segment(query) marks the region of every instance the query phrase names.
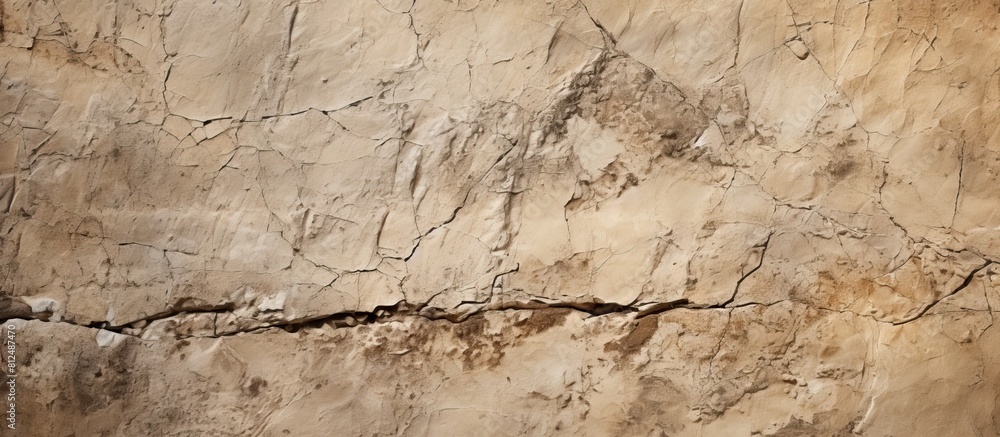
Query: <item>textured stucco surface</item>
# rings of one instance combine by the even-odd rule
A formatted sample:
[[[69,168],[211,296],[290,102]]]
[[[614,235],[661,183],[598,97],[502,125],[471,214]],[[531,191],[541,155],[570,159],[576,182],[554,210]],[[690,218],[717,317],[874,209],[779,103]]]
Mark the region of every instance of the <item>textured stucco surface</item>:
[[[1000,333],[992,327],[1000,282],[1000,3],[968,1],[466,1],[0,0],[0,316],[16,327],[18,355],[17,435],[393,435],[992,435],[1000,432]]]

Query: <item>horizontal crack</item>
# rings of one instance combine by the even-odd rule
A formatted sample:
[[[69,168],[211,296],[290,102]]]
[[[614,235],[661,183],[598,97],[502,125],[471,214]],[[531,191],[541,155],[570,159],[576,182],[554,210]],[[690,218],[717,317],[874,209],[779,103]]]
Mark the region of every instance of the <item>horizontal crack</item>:
[[[369,324],[384,323],[415,317],[431,320],[443,320],[453,323],[461,323],[473,316],[493,312],[520,310],[535,311],[549,309],[568,309],[588,314],[592,317],[617,314],[633,314],[636,319],[658,314],[675,309],[732,309],[721,306],[706,306],[692,305],[686,298],[673,301],[650,303],[637,306],[598,302],[555,302],[549,303],[538,301],[491,303],[485,304],[474,310],[465,312],[454,312],[424,304],[416,305],[403,301],[391,306],[377,306],[371,311],[349,311],[285,321],[269,322],[257,319],[245,319],[261,324],[230,331],[218,332],[220,327],[216,325],[211,333],[206,335],[174,335],[178,338],[203,337],[213,338],[258,332],[271,329],[280,329],[294,333],[306,328],[343,328]],[[93,329],[98,329],[141,338],[145,328],[150,327],[154,322],[173,321],[181,322],[185,316],[204,314],[222,315],[231,314],[237,309],[231,304],[213,306],[189,307],[178,305],[173,309],[120,325],[110,325],[106,322],[94,322],[82,324],[67,320],[51,320],[51,314],[43,313],[8,315],[7,319],[18,319],[65,324]],[[140,324],[144,328],[134,328]]]
[[[749,302],[733,305],[734,297],[723,303],[714,304],[694,303],[685,298],[669,301],[627,305],[594,301],[545,302],[538,299],[523,301],[485,302],[467,310],[448,309],[430,306],[426,303],[412,304],[404,300],[389,306],[377,306],[370,311],[347,311],[290,320],[269,321],[251,317],[239,317],[236,312],[249,307],[238,307],[232,303],[213,305],[193,305],[190,300],[178,302],[171,309],[120,325],[111,325],[105,320],[83,324],[67,320],[51,320],[51,312],[31,313],[27,306],[10,299],[0,302],[0,318],[31,320],[52,323],[61,323],[93,329],[99,329],[145,339],[143,335],[156,322],[185,322],[185,317],[206,314],[216,315],[212,320],[213,328],[204,335],[195,334],[187,335],[173,332],[173,338],[214,338],[279,329],[294,333],[306,328],[344,328],[362,325],[386,323],[411,318],[421,318],[429,320],[443,320],[453,323],[461,323],[474,316],[487,313],[519,310],[536,311],[550,309],[568,309],[588,314],[592,317],[629,314],[638,319],[677,309],[700,310],[724,310],[728,311],[751,306],[770,306],[785,300],[768,304]],[[939,303],[967,288],[978,273],[993,265],[993,261],[986,260],[983,265],[974,268],[954,290],[930,303],[916,314],[902,321],[890,322],[871,318],[877,322],[899,325],[909,323],[924,316]],[[229,330],[220,329],[218,322],[221,315],[231,315],[250,325]],[[744,275],[743,280],[759,269],[758,264]],[[762,244],[761,263],[770,239]],[[821,310],[836,311],[828,308],[815,308]],[[796,302],[810,307],[807,302]]]

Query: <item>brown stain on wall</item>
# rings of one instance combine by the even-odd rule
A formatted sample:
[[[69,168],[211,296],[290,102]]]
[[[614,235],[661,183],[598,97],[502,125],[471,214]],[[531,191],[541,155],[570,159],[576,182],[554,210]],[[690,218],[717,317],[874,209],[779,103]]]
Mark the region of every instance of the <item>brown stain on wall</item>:
[[[654,316],[652,317],[644,317],[634,324],[632,330],[624,336],[618,340],[606,343],[604,346],[604,352],[618,352],[622,357],[626,357],[634,355],[639,352],[642,348],[653,336],[656,332],[658,327],[658,318]]]

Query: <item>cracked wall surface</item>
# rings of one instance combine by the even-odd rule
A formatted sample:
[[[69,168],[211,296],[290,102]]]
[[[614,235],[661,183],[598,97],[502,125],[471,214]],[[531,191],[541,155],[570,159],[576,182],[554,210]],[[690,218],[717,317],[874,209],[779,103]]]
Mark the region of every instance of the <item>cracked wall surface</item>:
[[[1000,4],[992,1],[612,0],[547,1],[447,0],[246,1],[226,0],[0,0],[0,315],[18,334],[18,435],[323,435],[336,428],[343,435],[989,435],[1000,433],[1000,332],[992,329],[1000,282]]]

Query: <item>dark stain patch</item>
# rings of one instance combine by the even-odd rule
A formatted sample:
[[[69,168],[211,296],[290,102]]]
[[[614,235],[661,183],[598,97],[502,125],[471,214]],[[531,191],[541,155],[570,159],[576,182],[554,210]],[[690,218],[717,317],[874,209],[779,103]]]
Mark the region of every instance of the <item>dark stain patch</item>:
[[[268,385],[267,381],[257,375],[250,379],[250,383],[245,387],[244,392],[251,397],[255,397],[259,396],[262,388],[266,388]]]
[[[838,180],[840,180],[851,174],[856,167],[856,163],[848,159],[840,159],[840,160],[828,163],[824,170],[833,177]]]
[[[30,367],[33,362],[35,355],[43,351],[43,345],[38,345],[33,348],[29,348],[24,355],[23,361],[21,365],[23,367]]]
[[[190,345],[190,341],[182,339],[174,343],[172,348],[167,349],[169,357],[180,351]],[[182,354],[182,360],[184,355]]]
[[[638,186],[640,180],[632,173],[628,173],[621,185],[620,190],[617,195],[619,198],[623,192],[629,188],[632,187]]]
[[[464,342],[474,342],[484,337],[485,335],[485,331],[490,327],[490,323],[483,314],[478,314],[470,317],[463,323],[458,323],[453,325],[453,332],[456,338]]]
[[[501,336],[486,333],[490,326],[490,322],[482,315],[475,315],[463,322],[452,325],[452,332],[458,342],[463,345],[461,354],[464,368],[469,369],[484,366],[491,369],[498,366],[504,355],[505,344],[501,341]]]
[[[569,92],[564,95],[543,118],[542,131],[543,137],[550,141],[559,141],[567,135],[567,120],[581,113],[581,104],[585,104],[583,100],[585,95],[592,94],[601,87],[605,69],[610,58],[606,53],[599,58],[587,68],[580,72],[573,78]]]
[[[790,422],[774,434],[775,437],[802,437],[820,435],[822,434],[822,430],[818,429],[814,425],[799,418],[793,418]]]
[[[631,356],[639,352],[644,345],[650,340],[657,330],[658,326],[658,317],[645,317],[640,320],[629,333],[617,341],[613,341],[605,344],[604,348],[605,352],[618,352],[623,357]]]
[[[137,353],[142,347],[131,341],[127,341],[110,349],[101,349],[77,358],[72,373],[71,395],[75,400],[81,413],[89,413],[107,408],[115,402],[142,392],[148,385],[148,375],[133,368]]]
[[[120,347],[113,352],[109,358],[107,365],[111,373],[112,381],[109,388],[108,393],[113,400],[119,400],[125,397],[129,393],[132,383],[131,366],[135,361],[136,355],[135,350],[130,347]]]
[[[552,309],[542,309],[533,311],[529,317],[514,323],[514,327],[520,329],[523,336],[533,336],[545,332],[554,327],[561,326],[565,323],[566,318],[572,310],[567,308],[556,308]]]
[[[504,345],[499,339],[493,339],[493,341],[477,343],[475,347],[469,347],[463,353],[463,363],[466,368],[475,368],[478,363],[489,369],[495,369],[500,363],[505,354]]]
[[[406,338],[405,344],[409,347],[419,349],[429,344],[433,340],[430,330],[418,330],[418,331],[410,333]]]

